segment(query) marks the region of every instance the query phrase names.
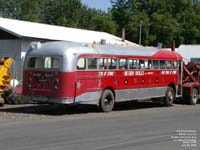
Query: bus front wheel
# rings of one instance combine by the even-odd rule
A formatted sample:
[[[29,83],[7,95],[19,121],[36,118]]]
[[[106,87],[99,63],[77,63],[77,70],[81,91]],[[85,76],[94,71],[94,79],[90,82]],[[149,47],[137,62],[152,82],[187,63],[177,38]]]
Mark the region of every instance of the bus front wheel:
[[[175,99],[175,93],[173,88],[172,87],[168,87],[164,98],[164,105],[167,106],[172,106]]]
[[[99,103],[99,108],[100,106],[101,111],[105,112],[109,112],[112,111],[112,110],[114,106],[115,101],[114,98],[113,92],[110,90],[106,89],[106,91],[105,89],[102,95]]]

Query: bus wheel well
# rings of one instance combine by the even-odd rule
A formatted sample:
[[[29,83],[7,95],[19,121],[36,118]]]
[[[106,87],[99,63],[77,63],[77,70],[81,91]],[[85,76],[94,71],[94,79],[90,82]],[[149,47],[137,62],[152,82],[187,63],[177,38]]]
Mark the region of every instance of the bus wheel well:
[[[173,88],[175,93],[176,93],[176,88],[174,83],[170,83],[168,86],[168,87],[172,87]]]
[[[106,89],[105,87],[103,91],[108,90],[112,91],[112,92],[114,96],[114,99],[116,97],[114,89],[111,87],[106,87]],[[103,92],[102,91],[102,93],[103,93]]]

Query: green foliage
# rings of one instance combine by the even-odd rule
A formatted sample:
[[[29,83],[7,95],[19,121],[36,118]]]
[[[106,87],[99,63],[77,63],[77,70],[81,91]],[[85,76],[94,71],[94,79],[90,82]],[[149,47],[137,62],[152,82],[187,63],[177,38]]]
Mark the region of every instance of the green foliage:
[[[93,30],[101,31],[106,32],[113,34],[115,34],[116,30],[116,25],[114,21],[112,20],[110,16],[99,16],[101,15],[93,17],[92,21],[93,23]]]
[[[152,45],[156,46],[160,41],[166,47],[170,47],[172,40],[176,40],[177,44],[179,45],[183,43],[188,44],[193,44],[200,43],[200,32],[199,28],[200,24],[200,4],[193,4],[191,0],[161,0],[163,1],[157,0],[116,0],[112,2],[113,7],[111,11],[114,19],[119,25],[119,22],[126,24],[126,38],[137,43],[138,43],[140,28],[140,23],[142,20],[142,28],[141,26],[142,34],[142,45]],[[123,18],[123,14],[130,15]],[[119,33],[121,29],[119,27],[117,33]]]
[[[126,32],[125,38],[136,43],[139,43],[140,31],[141,33],[141,39],[142,45],[151,45],[155,46],[159,43],[163,43],[164,47],[171,47],[171,41],[174,40],[177,42],[177,46],[181,44],[200,44],[200,3],[194,4],[193,5],[192,0],[124,0],[111,0],[112,8],[107,12],[89,8],[81,3],[81,0],[10,0],[0,0],[0,15],[4,17],[24,20],[29,21],[33,21],[57,25],[87,29],[107,32],[121,36],[122,30],[124,27]]]
[[[0,0],[0,11],[4,17],[12,18],[17,19],[25,20],[30,21],[39,21],[39,1],[37,0],[4,0]]]
[[[80,0],[43,0],[43,2],[41,2],[42,6],[41,11],[42,19],[45,23],[57,25],[63,26],[76,27],[78,26],[78,16],[82,5],[81,4]]]

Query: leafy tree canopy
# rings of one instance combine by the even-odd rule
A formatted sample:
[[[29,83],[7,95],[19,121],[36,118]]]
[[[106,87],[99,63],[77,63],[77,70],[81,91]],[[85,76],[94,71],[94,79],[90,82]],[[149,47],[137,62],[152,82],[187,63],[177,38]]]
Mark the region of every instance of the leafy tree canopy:
[[[110,0],[112,5],[111,9],[106,12],[90,8],[82,4],[81,0],[30,0],[0,0],[0,16],[28,21],[32,21],[56,25],[79,28],[102,31],[121,36],[122,29],[125,29],[126,33],[125,38],[138,44],[140,37],[142,45],[151,45],[155,46],[159,43],[163,43],[163,47],[170,47],[171,40],[176,40],[177,44],[200,44],[200,3],[193,4],[193,0],[121,0]]]

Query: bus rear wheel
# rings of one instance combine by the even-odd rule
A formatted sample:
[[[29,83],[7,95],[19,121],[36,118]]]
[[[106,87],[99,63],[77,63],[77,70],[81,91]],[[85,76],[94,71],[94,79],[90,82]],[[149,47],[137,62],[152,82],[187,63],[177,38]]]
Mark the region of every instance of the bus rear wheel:
[[[101,111],[105,112],[109,112],[112,111],[112,110],[114,106],[115,101],[114,98],[113,92],[110,90],[106,90],[108,89],[104,90],[103,94],[102,94],[99,104],[99,108],[100,106]]]
[[[168,87],[164,98],[164,105],[167,106],[172,106],[175,99],[175,93],[173,88],[172,87]]]
[[[192,94],[189,99],[189,104],[193,105],[197,104],[198,98],[198,90],[195,88],[192,89]]]

